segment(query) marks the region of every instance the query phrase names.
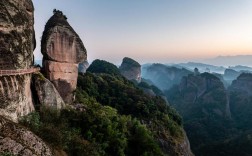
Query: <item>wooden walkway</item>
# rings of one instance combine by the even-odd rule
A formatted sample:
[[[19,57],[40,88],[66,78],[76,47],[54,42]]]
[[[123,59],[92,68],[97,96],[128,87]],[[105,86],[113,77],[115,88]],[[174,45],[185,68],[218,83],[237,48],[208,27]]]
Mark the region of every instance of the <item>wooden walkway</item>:
[[[6,76],[17,75],[21,75],[28,74],[40,71],[40,68],[36,67],[36,68],[23,69],[9,70],[0,70],[0,76]]]

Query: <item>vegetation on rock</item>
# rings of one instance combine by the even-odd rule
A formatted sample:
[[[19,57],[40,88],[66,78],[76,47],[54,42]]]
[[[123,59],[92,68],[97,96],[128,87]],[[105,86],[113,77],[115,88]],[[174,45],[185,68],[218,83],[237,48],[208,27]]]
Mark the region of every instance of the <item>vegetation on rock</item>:
[[[87,70],[87,72],[98,73],[103,73],[117,75],[121,75],[119,69],[113,64],[103,60],[95,59],[97,60],[94,60]]]

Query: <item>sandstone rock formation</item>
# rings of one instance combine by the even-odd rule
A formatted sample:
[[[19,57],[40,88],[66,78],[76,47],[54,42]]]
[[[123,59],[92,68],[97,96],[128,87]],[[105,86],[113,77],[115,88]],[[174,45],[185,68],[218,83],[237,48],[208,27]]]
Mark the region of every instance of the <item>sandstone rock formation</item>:
[[[41,48],[43,56],[43,68],[45,76],[53,83],[63,99],[67,103],[71,103],[73,99],[73,92],[76,88],[77,83],[78,67],[78,63],[85,61],[87,57],[86,50],[81,40],[77,34],[69,24],[65,15],[60,11],[54,9],[54,15],[50,18],[46,24],[45,29],[43,33],[41,44]]]
[[[49,107],[57,109],[61,109],[61,108],[65,107],[65,104],[63,100],[56,89],[53,84],[40,73],[36,73],[38,74],[33,74],[33,84],[36,94],[37,95],[33,98],[38,100],[39,107],[42,106]]]
[[[141,65],[139,63],[132,59],[127,57],[126,56],[123,60],[123,61],[119,69],[120,69],[121,74],[129,80],[136,80],[137,82],[141,82]]]
[[[30,131],[20,126],[1,116],[0,117],[0,156],[2,152],[7,152],[12,154],[15,155],[34,156],[35,155],[51,156],[53,155],[51,149],[38,137]]]
[[[2,0],[0,3],[0,69],[5,70],[28,69],[33,65],[33,51],[35,47],[35,38],[33,24],[34,26],[34,18],[33,14],[34,10],[32,0]],[[32,99],[30,86],[31,84],[31,74],[25,74],[17,76],[0,76],[0,115],[3,115],[16,122],[19,116],[25,115],[34,110]]]

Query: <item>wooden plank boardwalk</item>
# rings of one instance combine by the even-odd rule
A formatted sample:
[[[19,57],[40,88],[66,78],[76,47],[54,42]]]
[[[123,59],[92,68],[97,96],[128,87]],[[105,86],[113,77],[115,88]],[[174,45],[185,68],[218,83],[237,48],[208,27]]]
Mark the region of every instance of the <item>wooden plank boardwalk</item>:
[[[37,72],[41,69],[38,67],[35,68],[34,66],[34,68],[24,69],[9,70],[0,70],[0,76],[5,76],[20,75],[28,74],[32,73]]]

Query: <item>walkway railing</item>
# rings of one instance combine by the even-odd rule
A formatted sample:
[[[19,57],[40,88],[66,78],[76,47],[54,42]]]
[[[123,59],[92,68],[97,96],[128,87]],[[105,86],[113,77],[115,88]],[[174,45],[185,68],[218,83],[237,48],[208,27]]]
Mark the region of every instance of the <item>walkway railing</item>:
[[[4,76],[17,75],[29,74],[32,73],[37,72],[41,69],[38,67],[34,68],[24,69],[8,70],[0,70],[0,76]]]

